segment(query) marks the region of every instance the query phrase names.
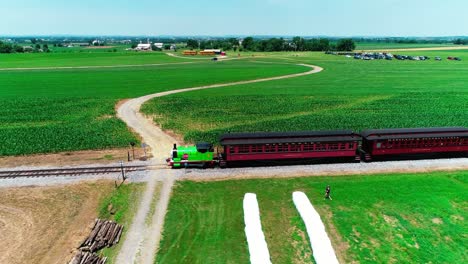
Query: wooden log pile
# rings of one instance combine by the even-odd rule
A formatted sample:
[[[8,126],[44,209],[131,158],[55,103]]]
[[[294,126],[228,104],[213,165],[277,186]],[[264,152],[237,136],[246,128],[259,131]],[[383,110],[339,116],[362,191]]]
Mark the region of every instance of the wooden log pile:
[[[102,258],[97,255],[94,253],[89,252],[79,251],[75,256],[69,263],[70,264],[105,264],[107,260],[107,257]]]
[[[68,264],[105,264],[107,260],[107,257],[102,258],[98,256],[95,252],[105,247],[110,247],[118,243],[120,239],[123,230],[123,226],[116,223],[116,222],[105,220],[100,219],[96,219],[89,235],[78,247],[79,251]]]
[[[110,247],[118,243],[120,239],[123,230],[123,226],[116,223],[116,222],[99,219],[96,219],[94,225],[90,234],[82,243],[79,248],[83,251],[95,252],[105,247]]]

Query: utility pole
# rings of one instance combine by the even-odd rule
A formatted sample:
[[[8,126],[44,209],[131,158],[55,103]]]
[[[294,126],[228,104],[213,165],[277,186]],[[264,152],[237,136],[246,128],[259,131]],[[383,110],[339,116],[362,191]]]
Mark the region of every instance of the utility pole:
[[[132,152],[133,160],[135,160],[135,155],[134,148],[136,144],[135,142],[130,142],[131,148],[132,148]]]
[[[123,161],[120,161],[121,171],[122,177],[122,181],[125,181],[126,177],[125,178],[125,173],[123,165]]]

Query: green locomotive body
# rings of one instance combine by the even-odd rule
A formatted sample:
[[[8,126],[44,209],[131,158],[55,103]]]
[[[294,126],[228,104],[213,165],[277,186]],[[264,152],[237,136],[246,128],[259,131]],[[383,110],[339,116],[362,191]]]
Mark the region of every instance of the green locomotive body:
[[[194,146],[176,146],[174,143],[174,148],[172,151],[171,158],[167,159],[168,164],[173,168],[177,168],[194,166],[203,167],[213,167],[215,164],[214,156],[214,152],[212,144],[206,143],[198,143]]]

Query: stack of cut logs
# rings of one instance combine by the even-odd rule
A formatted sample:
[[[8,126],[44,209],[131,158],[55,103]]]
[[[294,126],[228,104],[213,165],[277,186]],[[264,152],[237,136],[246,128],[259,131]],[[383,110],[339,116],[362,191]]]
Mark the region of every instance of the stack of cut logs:
[[[118,243],[120,239],[121,234],[123,230],[123,226],[116,223],[112,221],[108,221],[99,219],[96,219],[94,226],[88,238],[84,240],[80,247],[81,250],[86,251],[95,252],[105,247],[110,247]]]
[[[101,258],[97,255],[94,253],[79,251],[75,256],[70,262],[69,264],[105,264],[107,260],[107,257]]]
[[[90,235],[83,241],[79,247],[80,250],[75,256],[69,264],[104,264],[107,258],[101,258],[93,253],[105,247],[110,247],[118,243],[120,239],[123,230],[123,226],[111,221],[104,220],[100,219],[96,219]]]

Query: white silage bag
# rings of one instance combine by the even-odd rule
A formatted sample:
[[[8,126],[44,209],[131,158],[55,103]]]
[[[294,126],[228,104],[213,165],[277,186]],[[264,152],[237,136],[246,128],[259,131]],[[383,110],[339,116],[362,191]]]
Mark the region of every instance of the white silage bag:
[[[266,241],[262,230],[258,203],[256,198],[256,194],[250,193],[246,193],[244,197],[243,204],[244,214],[245,230],[250,256],[250,262],[253,264],[271,264],[270,257]]]
[[[301,192],[293,192],[293,199],[294,203],[302,218],[305,224],[306,228],[310,241],[313,253],[314,258],[317,264],[338,264],[338,261],[330,240],[326,232],[325,227],[319,215],[312,205],[305,193]]]

